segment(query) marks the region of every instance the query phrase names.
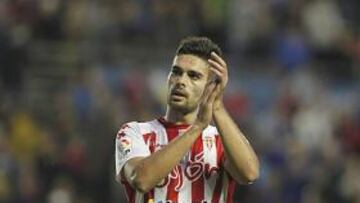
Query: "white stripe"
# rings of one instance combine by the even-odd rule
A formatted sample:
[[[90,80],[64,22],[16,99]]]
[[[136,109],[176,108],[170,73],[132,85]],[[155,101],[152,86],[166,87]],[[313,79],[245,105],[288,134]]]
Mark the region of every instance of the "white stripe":
[[[157,148],[154,150],[159,150],[161,145],[162,146],[163,146],[167,144],[168,142],[166,131],[166,130],[163,126],[158,120],[154,120],[154,122],[151,122],[152,127],[156,133],[157,136],[156,141],[156,145],[157,143],[159,147],[155,147]],[[167,193],[167,185],[164,185],[166,186],[160,188],[156,187],[154,190],[154,197],[155,203],[161,202],[165,202],[166,201]],[[160,165],[159,167],[161,167]]]
[[[214,134],[209,134],[211,133],[207,131],[204,131],[203,138],[204,161],[204,164],[209,164],[210,166],[209,170],[212,167],[217,167],[217,157],[216,140]],[[219,174],[218,173],[211,176],[210,176],[208,180],[205,176],[204,179],[204,200],[207,202],[211,202],[217,178],[218,178]]]
[[[160,202],[164,202],[166,201],[167,191],[167,185],[164,185],[166,186],[160,188],[156,187],[154,190],[154,200],[156,201],[153,201],[157,203]]]
[[[185,203],[192,202],[192,186],[191,181],[189,181],[187,177],[186,177],[184,173],[186,164],[182,165],[182,170],[181,172],[183,176],[183,185],[178,195],[178,199],[179,203]]]
[[[144,199],[144,197],[143,193],[140,192],[136,190],[135,201],[135,203],[143,203]]]
[[[229,181],[228,176],[225,171],[221,171],[224,173],[223,176],[222,185],[222,189],[221,193],[220,200],[219,202],[221,203],[225,203],[227,200],[228,187]]]
[[[192,182],[186,177],[185,173],[186,167],[190,159],[191,155],[191,149],[192,151],[191,147],[187,153],[186,153],[181,162],[182,171],[181,169],[181,171],[183,179],[183,183],[181,188],[178,194],[178,202],[181,203],[185,203],[192,202]],[[186,131],[188,129],[183,129],[178,131],[180,135]]]
[[[162,147],[168,144],[168,142],[166,130],[162,124],[157,120],[153,120],[155,121],[150,122],[151,127],[156,134],[156,141],[157,147],[155,147],[155,151],[159,150]]]

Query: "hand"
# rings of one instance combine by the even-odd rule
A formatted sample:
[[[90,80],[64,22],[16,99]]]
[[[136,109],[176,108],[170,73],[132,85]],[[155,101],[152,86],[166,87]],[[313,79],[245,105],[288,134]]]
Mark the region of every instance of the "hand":
[[[228,82],[228,71],[226,62],[218,55],[214,52],[211,52],[211,58],[207,60],[209,62],[211,66],[210,67],[211,71],[216,75],[216,81],[218,88],[216,88],[216,95],[213,106],[214,110],[218,110],[218,109],[223,107],[223,93],[226,86]]]
[[[210,81],[206,86],[202,96],[200,100],[198,113],[197,118],[194,124],[197,125],[202,128],[206,128],[211,121],[212,120],[213,112],[213,108],[214,102],[219,91],[219,87],[221,87],[214,81]]]

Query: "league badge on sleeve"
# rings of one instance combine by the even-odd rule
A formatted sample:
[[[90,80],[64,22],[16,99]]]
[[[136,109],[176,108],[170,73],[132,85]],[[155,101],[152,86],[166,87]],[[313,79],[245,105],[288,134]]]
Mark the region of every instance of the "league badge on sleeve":
[[[120,140],[120,151],[125,157],[131,150],[131,139],[128,137],[121,137]]]

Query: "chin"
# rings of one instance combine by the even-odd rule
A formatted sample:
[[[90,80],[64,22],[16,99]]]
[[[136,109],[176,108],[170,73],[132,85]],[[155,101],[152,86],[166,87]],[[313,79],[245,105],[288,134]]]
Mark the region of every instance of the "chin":
[[[169,107],[174,110],[177,111],[185,113],[188,113],[194,111],[196,108],[197,107],[193,108],[190,106],[183,103],[177,102],[171,102],[171,100],[168,104]]]
[[[171,108],[176,109],[186,109],[186,105],[182,104],[183,103],[173,102],[169,102],[168,104]]]
[[[188,110],[188,106],[183,102],[179,102],[169,101],[168,104],[169,107],[175,110],[182,111],[186,111]]]

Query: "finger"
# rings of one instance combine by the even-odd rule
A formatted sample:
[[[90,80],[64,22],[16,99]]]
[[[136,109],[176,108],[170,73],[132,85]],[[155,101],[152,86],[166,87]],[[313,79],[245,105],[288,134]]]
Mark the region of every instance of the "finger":
[[[214,74],[215,72],[215,74],[219,80],[220,79],[223,77],[223,73],[222,73],[218,70],[212,67],[210,69]]]
[[[214,82],[211,82],[207,84],[203,93],[201,100],[202,103],[206,103],[208,100],[215,87],[215,86]]]
[[[214,52],[211,52],[211,55],[214,60],[215,58],[215,61],[219,62],[222,66],[226,67],[226,62],[218,55]]]
[[[219,94],[221,89],[221,86],[220,85],[216,85],[216,86],[212,92],[211,93],[211,94],[209,98],[209,102],[208,100],[209,103],[213,103]]]
[[[218,84],[215,90],[216,92],[215,100],[219,98],[221,95],[222,97],[223,91],[222,86],[219,84]]]
[[[219,63],[218,62],[211,59],[208,59],[209,64],[210,62],[211,67],[213,67],[217,69],[221,72],[225,72],[226,70],[224,66],[223,66]]]
[[[215,68],[217,71],[214,70],[213,72],[215,72],[218,77],[218,79],[222,81],[226,81],[227,79],[226,80],[228,73],[228,72],[226,68],[222,66],[217,62],[213,61],[214,60],[209,59],[210,68]],[[220,72],[221,74],[218,73]]]

